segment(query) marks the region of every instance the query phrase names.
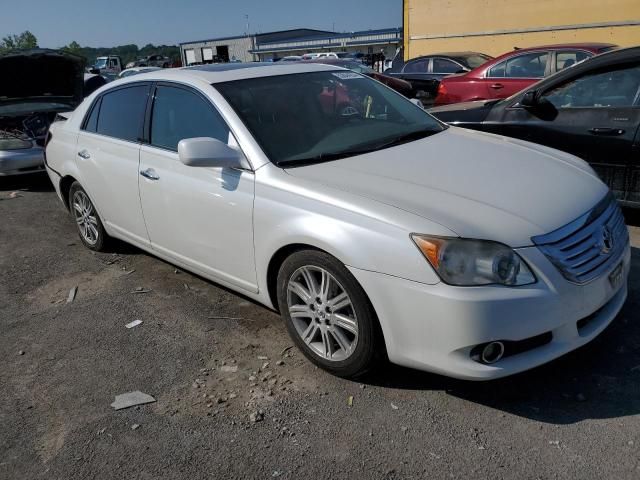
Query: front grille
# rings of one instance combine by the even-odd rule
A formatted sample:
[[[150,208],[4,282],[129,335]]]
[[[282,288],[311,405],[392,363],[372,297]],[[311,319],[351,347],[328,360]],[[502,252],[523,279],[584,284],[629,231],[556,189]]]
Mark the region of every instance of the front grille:
[[[556,267],[566,279],[574,283],[581,284],[587,283],[601,275],[615,264],[623,255],[629,242],[629,236],[620,207],[612,194],[609,194],[590,211],[567,225],[550,233],[531,238],[534,243]]]

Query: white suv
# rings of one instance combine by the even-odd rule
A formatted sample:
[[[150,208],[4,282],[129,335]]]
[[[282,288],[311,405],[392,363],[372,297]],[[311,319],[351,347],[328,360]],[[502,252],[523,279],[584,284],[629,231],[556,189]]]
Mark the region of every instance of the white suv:
[[[367,77],[325,64],[289,64],[211,65],[146,73],[114,82],[97,91],[67,118],[52,125],[47,150],[47,170],[60,197],[75,219],[83,243],[97,251],[113,236],[280,311],[294,342],[311,361],[340,376],[357,376],[387,357],[394,363],[467,379],[490,379],[519,372],[553,359],[592,340],[612,321],[626,300],[630,255],[628,233],[618,205],[587,163],[565,153],[513,139],[447,127],[396,92]]]

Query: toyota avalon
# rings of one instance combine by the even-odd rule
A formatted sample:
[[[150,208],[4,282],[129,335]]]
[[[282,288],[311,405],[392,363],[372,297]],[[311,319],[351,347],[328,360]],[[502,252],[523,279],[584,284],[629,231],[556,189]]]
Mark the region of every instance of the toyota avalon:
[[[383,84],[354,72],[327,65],[297,63],[210,65],[144,73],[104,86],[50,127],[46,150],[47,171],[62,202],[72,214],[85,247],[101,251],[111,238],[118,238],[279,311],[295,344],[315,364],[337,375],[353,377],[372,369],[380,360],[466,379],[492,379],[541,365],[591,341],[612,321],[625,302],[630,259],[629,236],[620,210],[609,191],[586,162],[566,153],[514,139],[447,126]]]

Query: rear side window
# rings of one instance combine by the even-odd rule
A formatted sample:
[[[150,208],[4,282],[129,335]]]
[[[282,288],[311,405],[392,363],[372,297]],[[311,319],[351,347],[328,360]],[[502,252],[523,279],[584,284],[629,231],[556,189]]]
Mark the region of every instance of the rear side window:
[[[590,54],[584,51],[558,51],[556,54],[556,71],[559,71],[565,68],[567,68],[583,61],[590,57]]]
[[[434,73],[453,74],[463,70],[462,67],[452,61],[445,59],[437,58],[433,58],[433,66],[432,68]]]
[[[95,133],[97,129],[97,124],[98,116],[100,108],[101,99],[98,99],[94,104],[91,111],[90,115],[86,121],[85,125],[84,130]]]
[[[149,89],[149,85],[140,85],[120,89],[107,93],[102,96],[98,119],[96,132],[99,134],[117,138],[128,141],[134,142],[138,142],[142,135],[142,129]]]
[[[211,137],[227,143],[229,136],[229,129],[225,122],[212,105],[198,94],[179,87],[158,86],[155,93],[151,122],[150,141],[153,146],[175,151],[180,140],[189,138],[204,137]]]

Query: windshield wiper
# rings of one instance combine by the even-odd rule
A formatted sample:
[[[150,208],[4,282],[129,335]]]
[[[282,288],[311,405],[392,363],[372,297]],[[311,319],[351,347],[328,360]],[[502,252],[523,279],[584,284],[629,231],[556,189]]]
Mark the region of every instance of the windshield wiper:
[[[350,149],[338,152],[326,153],[322,153],[313,157],[287,160],[283,160],[276,163],[277,166],[282,167],[292,167],[305,166],[345,158],[352,156],[368,153],[378,150],[378,146],[371,148],[371,147],[360,149]]]
[[[313,157],[287,160],[281,160],[275,164],[280,167],[298,167],[321,163],[328,161],[336,160],[358,155],[374,152],[379,150],[406,143],[430,136],[440,132],[440,130],[419,130],[400,135],[384,141],[383,143],[364,148],[354,149],[349,149],[338,152],[326,153],[322,153]]]
[[[382,149],[391,147],[407,143],[424,138],[425,138],[440,132],[442,130],[419,130],[396,136],[380,145],[378,145],[377,149]]]

